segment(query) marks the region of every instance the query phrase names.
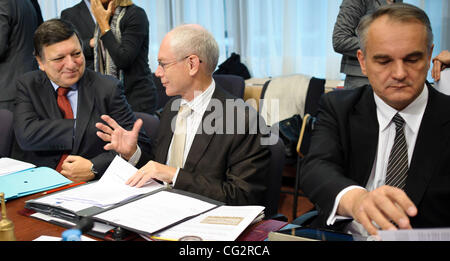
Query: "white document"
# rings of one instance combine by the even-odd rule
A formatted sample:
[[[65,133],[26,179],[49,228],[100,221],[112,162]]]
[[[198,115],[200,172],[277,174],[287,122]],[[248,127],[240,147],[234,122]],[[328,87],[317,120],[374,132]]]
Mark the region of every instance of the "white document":
[[[378,235],[382,241],[450,241],[450,228],[437,228],[435,229],[416,229],[408,230],[386,231],[378,231]]]
[[[105,172],[101,179],[97,182],[88,184],[38,199],[34,202],[56,206],[76,212],[94,206],[102,208],[106,208],[137,196],[151,192],[163,187],[164,186],[152,180],[144,186],[140,188],[131,187],[125,184],[128,179],[137,172],[136,168],[118,156],[116,157]]]
[[[157,231],[183,219],[187,217],[199,214],[215,207],[215,205],[207,202],[190,197],[166,191],[162,191],[157,193],[129,203],[111,210],[99,214],[93,217],[104,221],[111,222],[116,225],[140,231],[143,233],[151,234]]]
[[[175,241],[183,238],[192,236],[197,237],[204,241],[235,241],[239,236],[265,208],[261,206],[221,206],[190,220],[164,231],[153,237],[155,239]]]
[[[37,167],[36,166],[30,163],[25,162],[5,157],[6,158],[0,158],[0,176],[2,176],[6,175],[25,170],[33,168]]]

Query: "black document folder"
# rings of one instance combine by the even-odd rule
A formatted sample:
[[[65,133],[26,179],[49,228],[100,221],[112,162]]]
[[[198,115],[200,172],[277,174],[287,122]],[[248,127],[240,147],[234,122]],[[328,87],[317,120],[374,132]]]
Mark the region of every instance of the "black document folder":
[[[184,191],[173,189],[163,189],[137,198],[125,203],[119,205],[92,216],[95,221],[101,222],[112,226],[117,227],[143,235],[150,236],[170,228],[224,205],[224,203],[196,194]],[[155,208],[153,214],[139,207],[149,203],[148,207],[151,208],[150,204],[154,204],[156,201],[166,206],[162,208]],[[184,200],[191,202],[197,202],[204,206],[195,209],[191,206],[183,204]],[[181,200],[175,203],[171,202],[165,202],[165,199],[169,200],[169,197],[179,198]],[[130,222],[138,218],[145,218],[145,222],[140,224]],[[162,215],[169,217],[168,219],[160,220]],[[151,224],[154,220],[157,223]],[[133,214],[129,212],[134,211]]]

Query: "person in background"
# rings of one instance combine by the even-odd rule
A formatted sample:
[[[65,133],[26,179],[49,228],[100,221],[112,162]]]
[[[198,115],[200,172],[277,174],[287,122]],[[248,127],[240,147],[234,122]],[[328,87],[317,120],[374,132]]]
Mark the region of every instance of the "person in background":
[[[53,168],[71,180],[79,182],[83,182],[100,178],[116,155],[116,153],[104,150],[105,143],[97,138],[95,125],[103,114],[111,114],[126,128],[131,130],[136,119],[124,97],[121,84],[117,79],[86,69],[81,40],[78,36],[72,24],[64,20],[53,19],[43,23],[36,31],[34,38],[35,55],[38,62],[40,70],[29,72],[22,76],[17,82],[17,93],[13,124],[17,143],[13,143],[12,158],[32,163],[38,166]],[[144,133],[139,133],[138,142],[144,152],[151,154],[150,141]]]
[[[90,42],[93,37],[95,28],[95,19],[90,9],[90,0],[83,0],[74,6],[66,9],[61,12],[61,19],[66,20],[72,23],[77,31],[83,43],[83,51],[86,61],[86,67],[94,71],[94,53],[93,49],[90,45]]]
[[[373,12],[382,6],[396,2],[402,2],[402,0],[343,0],[340,9],[334,28],[332,40],[334,51],[343,55],[341,62],[341,73],[344,73],[346,76],[344,84],[344,89],[354,89],[369,84],[367,77],[362,72],[357,57],[357,52],[360,48],[358,38],[356,34],[356,29],[362,17]]]
[[[445,69],[450,67],[450,52],[447,50],[443,50],[438,56],[433,59],[433,63],[432,76],[435,81],[436,82],[438,82],[440,80],[441,72]]]
[[[300,179],[300,188],[317,207],[319,214],[312,225],[375,235],[381,230],[441,227],[450,227],[450,166],[448,162],[450,155],[450,97],[436,91],[426,80],[430,68],[433,49],[433,34],[428,16],[420,8],[406,4],[395,4],[382,7],[362,20],[358,28],[361,46],[357,54],[363,73],[369,77],[370,85],[360,88],[329,93],[323,96],[309,150],[302,167]],[[354,222],[339,223],[339,216]]]
[[[101,116],[107,124],[96,124],[100,131],[96,134],[108,144],[104,149],[117,151],[126,159],[137,158],[140,169],[127,183],[132,186],[141,186],[151,179],[156,179],[175,188],[198,194],[232,205],[242,205],[263,204],[266,187],[266,177],[270,160],[270,149],[262,143],[263,135],[256,125],[259,120],[263,121],[257,112],[229,94],[211,77],[218,63],[219,51],[217,43],[211,34],[200,25],[182,25],[169,32],[162,41],[158,57],[159,65],[155,73],[160,78],[168,96],[181,96],[181,99],[174,98],[167,103],[162,113],[158,134],[155,156],[141,154],[135,140],[140,126],[137,122],[133,131],[126,131],[109,116]]]
[[[41,10],[38,0],[31,0],[32,3],[35,9],[37,17],[38,23],[37,25],[40,26],[44,21]]]
[[[16,79],[26,72],[37,69],[37,64],[33,55],[33,36],[34,32],[38,26],[38,17],[31,1],[27,0],[2,0],[0,3],[0,94],[0,109],[14,110],[14,103],[16,95]]]
[[[91,9],[97,23],[93,39],[90,46],[94,48],[94,66],[95,70],[104,74],[113,76],[123,82],[125,90],[125,94],[128,102],[131,106],[133,111],[138,112],[154,113],[157,106],[157,95],[148,61],[149,41],[149,22],[146,14],[144,10],[136,5],[130,0],[91,0]]]

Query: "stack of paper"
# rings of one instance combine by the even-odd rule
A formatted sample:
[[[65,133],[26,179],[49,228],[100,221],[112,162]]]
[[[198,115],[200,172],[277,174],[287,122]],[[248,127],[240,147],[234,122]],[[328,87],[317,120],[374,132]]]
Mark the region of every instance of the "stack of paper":
[[[30,169],[37,167],[36,166],[30,163],[24,162],[9,158],[0,158],[0,176],[2,176],[22,171]]]
[[[162,185],[154,181],[149,182],[144,186],[140,188],[131,187],[125,184],[128,179],[137,172],[137,169],[125,161],[121,158],[117,156],[110,165],[102,177],[98,182],[92,183],[49,196],[38,201],[38,202],[52,205],[67,206],[68,209],[73,210],[83,209],[87,206],[94,206],[102,208],[106,208],[140,195],[148,193],[163,187]]]

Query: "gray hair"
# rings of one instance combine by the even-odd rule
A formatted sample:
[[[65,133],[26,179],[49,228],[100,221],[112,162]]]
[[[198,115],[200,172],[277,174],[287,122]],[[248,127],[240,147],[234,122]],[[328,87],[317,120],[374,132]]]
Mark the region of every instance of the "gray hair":
[[[207,73],[213,74],[217,66],[219,57],[219,48],[217,43],[213,36],[205,29],[198,25],[182,25],[175,28],[171,31],[171,36],[170,41],[172,50],[179,61],[189,55],[197,55],[202,62],[206,65]]]
[[[395,3],[395,4],[383,6],[377,10],[372,14],[367,15],[362,18],[357,29],[357,34],[359,38],[360,48],[365,54],[366,50],[367,38],[369,28],[372,23],[379,18],[385,15],[390,19],[394,21],[403,22],[410,22],[414,21],[419,22],[425,26],[427,31],[427,46],[429,51],[433,43],[434,38],[429,18],[425,12],[421,9],[413,5],[408,4],[404,3]]]

